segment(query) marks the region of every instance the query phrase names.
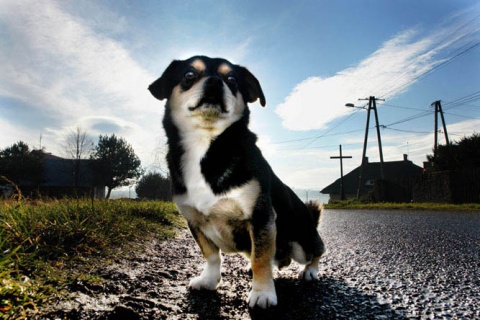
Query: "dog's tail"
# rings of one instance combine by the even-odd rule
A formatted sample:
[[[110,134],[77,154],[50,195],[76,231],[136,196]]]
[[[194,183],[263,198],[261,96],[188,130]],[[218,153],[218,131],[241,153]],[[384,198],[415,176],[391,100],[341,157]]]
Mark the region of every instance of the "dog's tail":
[[[312,215],[314,221],[317,227],[318,227],[319,222],[321,215],[323,211],[323,205],[315,201],[311,201],[311,200],[305,203],[308,209]]]

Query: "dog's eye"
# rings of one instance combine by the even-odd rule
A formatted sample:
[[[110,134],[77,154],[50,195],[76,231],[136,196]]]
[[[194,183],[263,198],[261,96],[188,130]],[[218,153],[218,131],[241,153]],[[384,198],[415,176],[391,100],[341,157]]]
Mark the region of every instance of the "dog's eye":
[[[227,77],[227,81],[231,84],[236,84],[237,82],[237,78],[231,75]]]
[[[191,71],[188,72],[184,75],[185,79],[189,80],[193,80],[197,78],[197,74],[195,72]]]

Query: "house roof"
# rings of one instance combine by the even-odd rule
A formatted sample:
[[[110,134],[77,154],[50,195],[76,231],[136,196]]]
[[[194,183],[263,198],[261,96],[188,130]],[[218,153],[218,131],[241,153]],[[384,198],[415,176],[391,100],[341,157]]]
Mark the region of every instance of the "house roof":
[[[384,170],[384,178],[387,180],[395,180],[404,177],[404,176],[417,175],[422,173],[422,168],[414,164],[404,156],[404,161],[396,161],[384,162],[383,168]],[[344,190],[346,194],[353,194],[357,192],[358,184],[358,179],[360,171],[360,166],[343,176],[344,178]],[[375,180],[380,178],[380,162],[367,162],[362,175],[362,180],[364,187],[370,180]],[[324,188],[320,192],[324,194],[335,194],[340,193],[340,186],[341,180],[340,178]],[[367,157],[366,161],[368,161]]]

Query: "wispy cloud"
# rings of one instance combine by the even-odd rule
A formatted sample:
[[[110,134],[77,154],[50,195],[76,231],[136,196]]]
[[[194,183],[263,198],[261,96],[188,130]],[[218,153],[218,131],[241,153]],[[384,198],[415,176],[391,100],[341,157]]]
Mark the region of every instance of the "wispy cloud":
[[[350,102],[356,102],[358,98],[364,98],[369,96],[386,97],[391,98],[404,92],[423,75],[429,72],[459,52],[467,45],[480,39],[480,28],[477,17],[473,19],[467,13],[449,20],[448,25],[444,25],[433,31],[425,32],[418,28],[410,29],[400,33],[384,43],[380,48],[356,65],[341,71],[331,77],[311,77],[298,84],[286,98],[284,102],[276,107],[276,111],[283,121],[283,125],[290,130],[307,130],[324,128],[333,120],[352,111],[343,106]]]
[[[2,69],[0,73],[0,96],[22,103],[51,119],[46,123],[38,124],[39,128],[34,129],[44,131],[44,142],[49,150],[55,152],[59,140],[69,127],[84,125],[86,130],[96,133],[113,134],[99,129],[118,129],[117,134],[125,134],[127,139],[140,154],[149,154],[158,143],[160,132],[155,128],[159,127],[162,109],[161,104],[148,93],[147,87],[156,77],[140,66],[125,47],[107,32],[122,32],[117,28],[108,28],[108,24],[126,23],[121,17],[102,22],[101,33],[95,26],[95,20],[84,20],[80,16],[70,13],[62,6],[62,2],[50,1],[4,1],[0,6],[0,20],[2,45],[0,51],[0,64]]]

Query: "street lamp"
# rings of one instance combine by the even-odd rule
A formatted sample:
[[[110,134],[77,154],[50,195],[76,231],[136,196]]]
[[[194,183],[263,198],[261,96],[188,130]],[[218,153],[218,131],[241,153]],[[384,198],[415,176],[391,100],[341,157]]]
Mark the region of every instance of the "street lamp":
[[[355,108],[362,109],[366,109],[367,106],[366,105],[364,106],[356,106],[352,103],[348,103],[344,105],[346,106],[344,107]]]

